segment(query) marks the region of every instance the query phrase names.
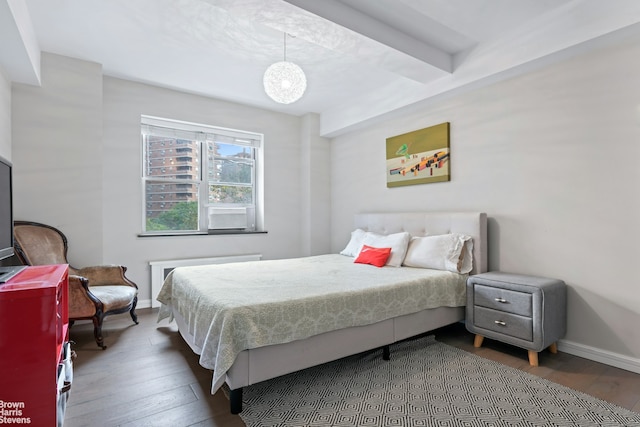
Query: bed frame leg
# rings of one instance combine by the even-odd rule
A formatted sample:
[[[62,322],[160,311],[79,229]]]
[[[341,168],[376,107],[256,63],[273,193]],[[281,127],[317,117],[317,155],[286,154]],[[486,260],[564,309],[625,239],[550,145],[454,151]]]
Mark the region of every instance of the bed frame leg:
[[[387,361],[390,360],[390,347],[389,345],[385,345],[384,347],[383,345],[383,360]]]
[[[242,410],[242,395],[243,391],[242,387],[238,388],[239,389],[230,390],[229,398],[230,402],[230,412],[233,414],[239,414]]]

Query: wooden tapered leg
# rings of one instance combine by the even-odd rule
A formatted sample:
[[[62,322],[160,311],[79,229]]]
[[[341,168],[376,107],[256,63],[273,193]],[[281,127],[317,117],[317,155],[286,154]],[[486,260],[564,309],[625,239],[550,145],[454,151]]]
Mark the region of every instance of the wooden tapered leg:
[[[549,351],[554,354],[556,354],[558,352],[557,347],[557,343],[555,342],[549,346]]]
[[[482,343],[483,343],[484,337],[478,334],[476,334],[474,340],[474,347],[478,348],[481,347]]]
[[[538,361],[538,352],[531,350],[528,351],[529,362],[531,366],[539,366]]]

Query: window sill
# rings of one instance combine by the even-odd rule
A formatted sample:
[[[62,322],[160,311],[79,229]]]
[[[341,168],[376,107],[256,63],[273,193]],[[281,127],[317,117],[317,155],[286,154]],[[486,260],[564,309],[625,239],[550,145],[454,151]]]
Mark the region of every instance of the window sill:
[[[208,230],[208,232],[202,232],[198,231],[190,232],[177,232],[155,233],[139,233],[138,236],[143,238],[152,237],[172,237],[197,236],[220,235],[244,235],[263,234],[267,234],[267,231],[263,231],[255,230],[257,231],[234,230]]]

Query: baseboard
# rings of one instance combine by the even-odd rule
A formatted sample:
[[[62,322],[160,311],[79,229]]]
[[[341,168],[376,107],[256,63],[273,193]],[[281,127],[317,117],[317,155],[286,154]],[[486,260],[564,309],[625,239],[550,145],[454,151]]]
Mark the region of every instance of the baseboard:
[[[588,346],[565,340],[558,340],[558,350],[564,352],[601,363],[640,374],[640,359],[611,352],[597,348]]]

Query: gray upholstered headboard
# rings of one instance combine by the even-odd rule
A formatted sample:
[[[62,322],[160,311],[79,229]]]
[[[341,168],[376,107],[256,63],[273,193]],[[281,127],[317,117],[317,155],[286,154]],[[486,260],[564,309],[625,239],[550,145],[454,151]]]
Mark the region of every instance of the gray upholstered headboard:
[[[474,262],[471,274],[476,274],[486,272],[488,268],[487,229],[487,218],[485,213],[477,212],[436,212],[432,213],[424,212],[409,212],[405,213],[371,213],[355,214],[355,227],[381,234],[390,234],[405,231],[409,232],[412,236],[419,236],[436,235],[452,233],[459,233],[471,236],[473,240],[473,252]]]

